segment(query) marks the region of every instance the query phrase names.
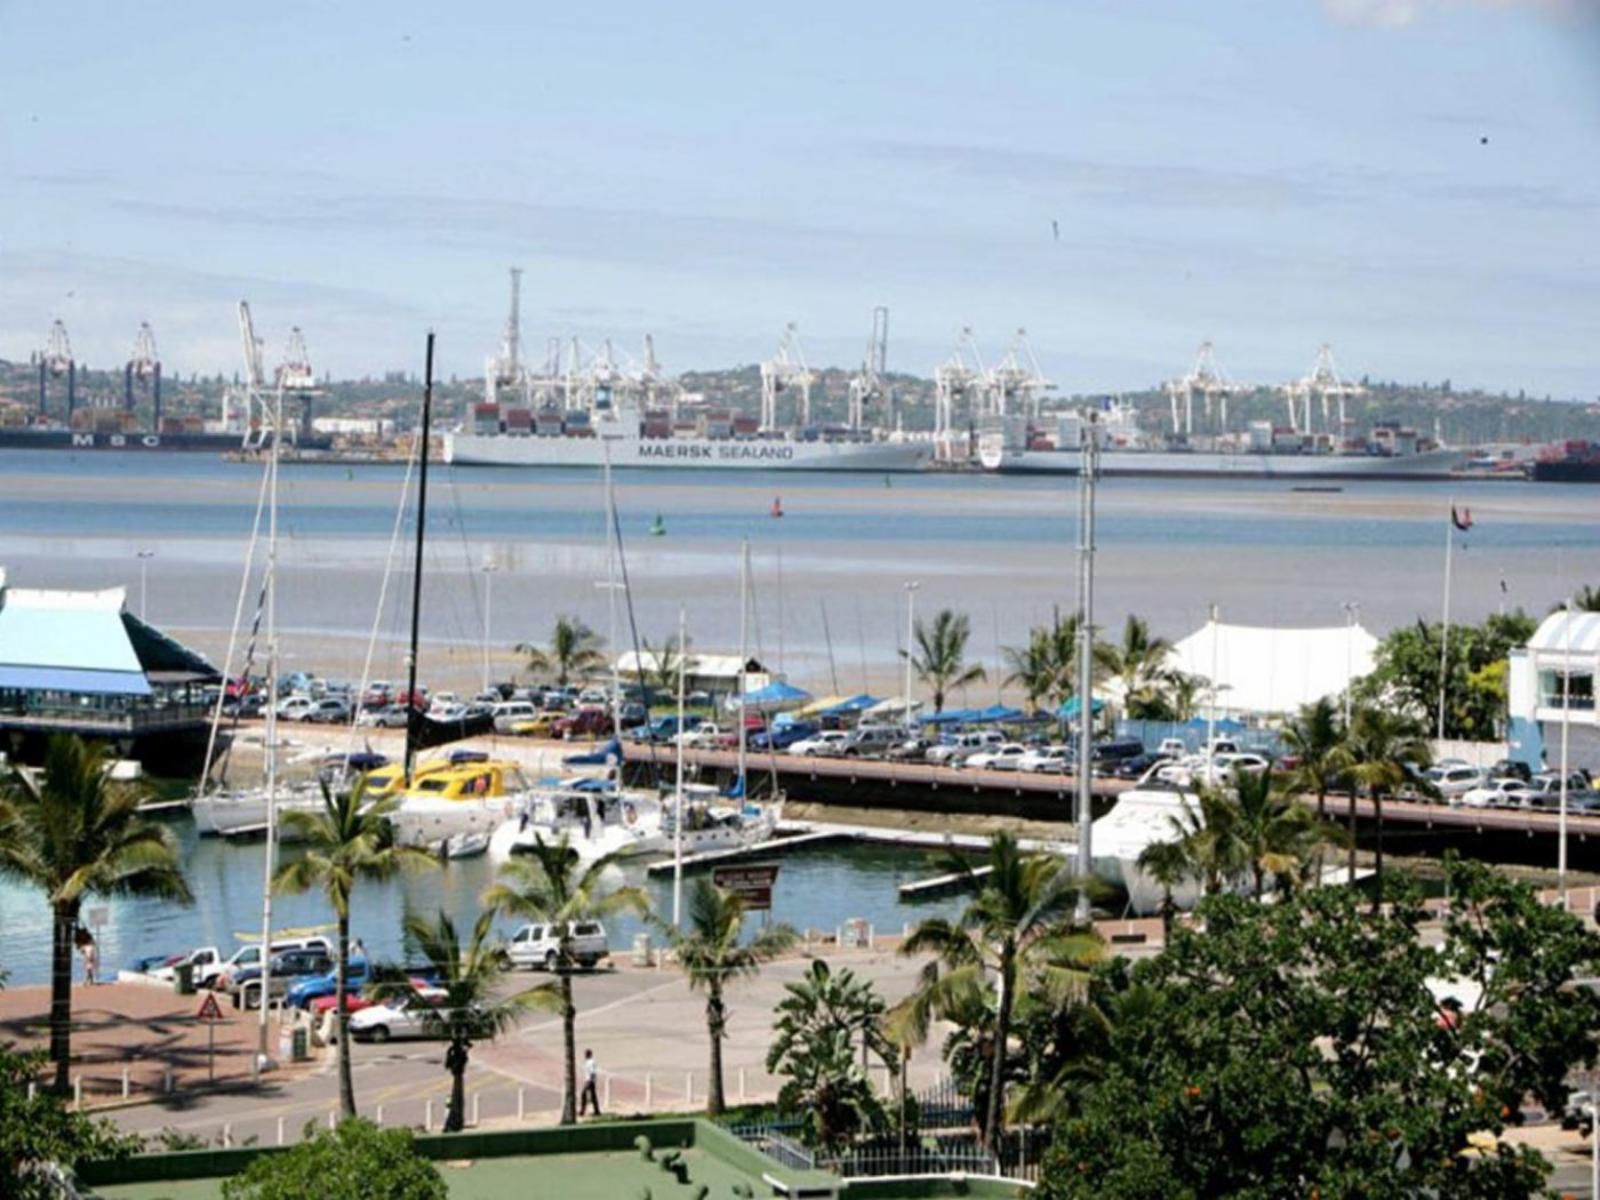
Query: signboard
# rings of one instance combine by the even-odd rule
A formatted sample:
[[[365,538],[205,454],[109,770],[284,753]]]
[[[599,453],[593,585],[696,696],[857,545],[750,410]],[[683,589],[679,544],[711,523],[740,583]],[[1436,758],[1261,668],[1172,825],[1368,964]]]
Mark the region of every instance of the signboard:
[[[766,911],[772,908],[772,893],[779,871],[779,863],[752,863],[740,865],[713,868],[712,881],[716,887],[731,892],[743,901],[747,909],[754,911]]]
[[[107,924],[109,912],[107,907],[99,906],[87,909],[86,915],[88,925],[99,930]]]
[[[208,992],[202,1002],[195,1018],[204,1021],[213,1022],[223,1020],[224,1016],[219,1006],[215,992]]]

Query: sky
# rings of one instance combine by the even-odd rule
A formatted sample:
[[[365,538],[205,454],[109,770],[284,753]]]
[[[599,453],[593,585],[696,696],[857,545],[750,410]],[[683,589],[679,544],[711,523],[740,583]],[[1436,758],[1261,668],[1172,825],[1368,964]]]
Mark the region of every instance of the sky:
[[[1593,398],[1600,394],[1600,0],[998,0],[994,3],[496,3],[79,5],[0,0],[0,359],[25,360],[61,317],[79,359],[99,368],[126,361],[140,320],[152,323],[167,371],[233,372],[241,362],[234,303],[247,298],[274,362],[291,325],[302,326],[314,366],[340,377],[419,369],[424,330],[437,329],[444,373],[479,375],[505,324],[509,265],[525,268],[522,333],[539,358],[548,337],[606,338],[633,355],[649,330],[669,371],[755,362],[770,355],[790,320],[812,365],[860,363],[875,304],[890,307],[890,369],[929,376],[967,325],[991,362],[1023,327],[1047,374],[1070,393],[1130,390],[1185,372],[1206,337],[1235,380],[1271,384],[1304,374],[1326,341],[1344,374]]]

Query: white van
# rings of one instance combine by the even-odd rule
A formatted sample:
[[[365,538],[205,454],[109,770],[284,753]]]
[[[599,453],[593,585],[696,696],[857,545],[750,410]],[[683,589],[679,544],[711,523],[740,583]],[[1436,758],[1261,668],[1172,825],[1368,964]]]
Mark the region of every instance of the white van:
[[[221,976],[234,973],[238,968],[255,967],[260,964],[260,947],[258,942],[241,947],[227,960],[222,960],[217,947],[202,947],[192,951],[188,961],[194,964],[194,982],[197,987],[210,986]],[[321,935],[313,935],[308,937],[280,939],[272,942],[271,951],[274,956],[290,950],[317,949],[330,955],[334,953],[330,939]]]
[[[556,925],[528,924],[519,928],[505,946],[505,953],[515,967],[553,971],[559,966],[561,950],[560,926]],[[603,925],[597,921],[579,921],[570,925],[570,954],[579,966],[590,969],[609,955],[608,939]]]
[[[536,716],[540,710],[530,700],[512,700],[495,703],[492,710],[495,731],[502,734],[510,734],[513,723],[523,720],[529,720]]]
[[[982,730],[960,734],[952,742],[939,744],[929,749],[926,755],[927,761],[934,764],[955,766],[959,765],[972,755],[983,752],[996,750],[1006,742],[1005,735],[998,730]]]

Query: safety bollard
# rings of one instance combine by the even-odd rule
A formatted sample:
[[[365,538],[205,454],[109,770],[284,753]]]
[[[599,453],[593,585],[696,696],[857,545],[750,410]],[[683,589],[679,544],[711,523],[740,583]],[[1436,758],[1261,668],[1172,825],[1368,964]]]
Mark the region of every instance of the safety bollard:
[[[480,1106],[481,1092],[474,1092],[472,1098],[472,1110],[471,1123],[473,1127],[477,1127],[480,1123]]]
[[[381,1129],[384,1125],[384,1106],[380,1104],[376,1107],[375,1114],[375,1123]]]
[[[867,947],[869,951],[875,949],[875,927],[873,923],[868,923],[867,930]]]
[[[35,1082],[30,1081],[27,1088],[27,1098],[30,1103],[36,1099],[37,1091],[37,1086]]]
[[[130,1075],[128,1066],[124,1065],[122,1069],[121,1078],[121,1098],[126,1101],[130,1096]]]
[[[612,1094],[611,1090],[612,1078],[608,1073],[603,1080],[603,1103],[606,1111],[610,1112],[612,1108]]]
[[[520,1086],[517,1090],[517,1117],[519,1121],[525,1120],[525,1089]]]
[[[279,1116],[276,1121],[276,1144],[282,1147],[285,1143],[285,1117]]]
[[[686,1071],[685,1078],[685,1088],[686,1102],[692,1109],[693,1103],[693,1076],[692,1071]]]
[[[644,1107],[647,1112],[651,1110],[653,1102],[653,1073],[647,1073],[645,1078],[644,1093]]]
[[[224,1149],[231,1148],[232,1144],[232,1137],[231,1124],[225,1123],[222,1130],[222,1143]]]
[[[433,1124],[433,1102],[431,1098],[426,1101],[425,1107],[424,1126],[424,1132],[431,1132]]]
[[[82,1077],[79,1075],[74,1077],[73,1083],[74,1101],[74,1108],[78,1110],[82,1110]]]
[[[740,1067],[738,1071],[738,1076],[739,1098],[741,1103],[745,1102],[746,1098],[746,1068]]]
[[[328,1116],[328,1127],[330,1131],[335,1130],[337,1125],[337,1115],[336,1110],[330,1109]]]

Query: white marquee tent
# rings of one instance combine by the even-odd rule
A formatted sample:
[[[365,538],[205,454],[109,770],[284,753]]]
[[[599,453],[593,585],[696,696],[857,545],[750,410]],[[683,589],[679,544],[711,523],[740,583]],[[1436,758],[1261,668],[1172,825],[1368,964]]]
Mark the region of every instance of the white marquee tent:
[[[1271,628],[1233,625],[1213,621],[1176,643],[1167,667],[1216,682],[1218,711],[1233,714],[1287,714],[1321,698],[1341,696],[1349,680],[1371,673],[1378,639],[1358,624],[1306,629]],[[1209,704],[1208,690],[1202,704]]]

